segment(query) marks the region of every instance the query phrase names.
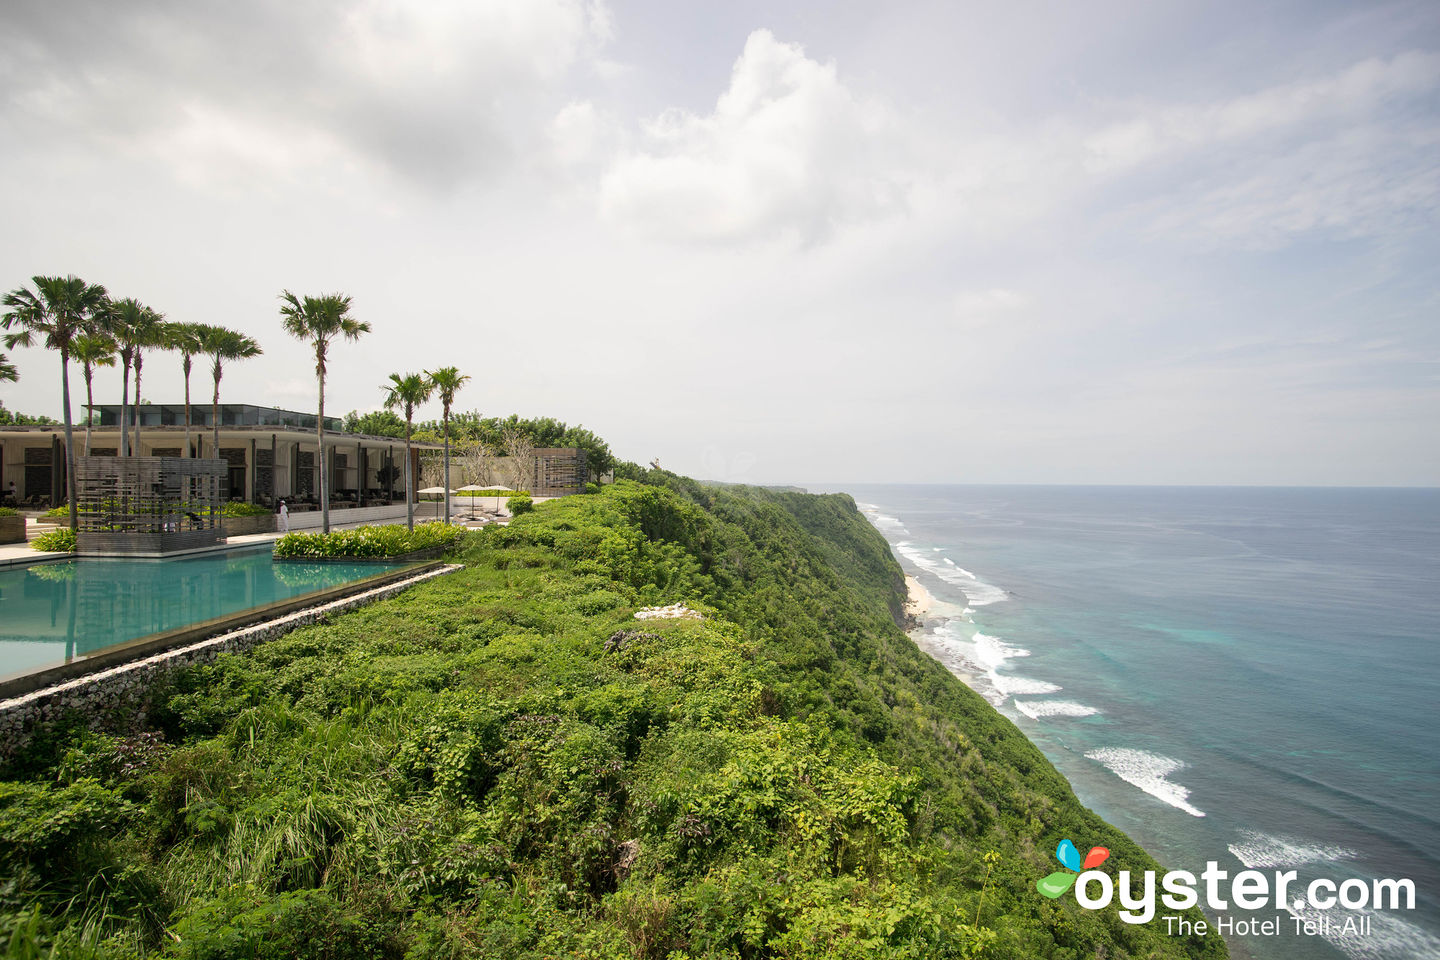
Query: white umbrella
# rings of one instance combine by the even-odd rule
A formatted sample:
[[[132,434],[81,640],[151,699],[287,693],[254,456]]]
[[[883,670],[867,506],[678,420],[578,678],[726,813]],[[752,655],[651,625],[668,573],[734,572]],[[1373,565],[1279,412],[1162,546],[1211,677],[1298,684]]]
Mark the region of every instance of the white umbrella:
[[[472,484],[460,487],[457,492],[473,492],[492,488],[481,485]],[[470,512],[470,517],[474,519],[475,499],[474,495],[467,498],[470,502],[471,509]]]
[[[514,491],[515,488],[504,485],[491,485],[488,489],[500,491]],[[499,504],[500,496],[493,497],[495,501],[495,509],[498,514],[499,511]]]
[[[443,496],[446,492],[446,488],[439,486],[432,486],[417,491],[418,494],[424,496]],[[453,493],[455,491],[449,491]]]

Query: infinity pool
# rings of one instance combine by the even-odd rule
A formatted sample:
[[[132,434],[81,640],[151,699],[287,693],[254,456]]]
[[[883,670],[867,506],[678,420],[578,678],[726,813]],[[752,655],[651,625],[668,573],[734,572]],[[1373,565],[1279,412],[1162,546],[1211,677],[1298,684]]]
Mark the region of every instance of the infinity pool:
[[[269,546],[161,560],[83,559],[0,571],[0,678],[46,668],[117,643],[183,627],[360,580],[405,565],[385,562],[326,563],[274,563]]]

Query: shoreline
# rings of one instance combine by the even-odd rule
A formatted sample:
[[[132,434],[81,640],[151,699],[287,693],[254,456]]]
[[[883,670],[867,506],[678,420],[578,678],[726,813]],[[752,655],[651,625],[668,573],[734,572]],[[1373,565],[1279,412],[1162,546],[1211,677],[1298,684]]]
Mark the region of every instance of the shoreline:
[[[904,578],[907,592],[907,597],[903,607],[907,623],[907,632],[924,626],[936,602],[934,598],[916,577],[907,573]]]

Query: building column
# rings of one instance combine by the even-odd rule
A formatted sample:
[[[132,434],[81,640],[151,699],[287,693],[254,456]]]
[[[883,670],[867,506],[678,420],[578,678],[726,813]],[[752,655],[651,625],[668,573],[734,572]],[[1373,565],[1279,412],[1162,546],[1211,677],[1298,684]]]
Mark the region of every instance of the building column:
[[[245,494],[245,501],[253,504],[255,497],[256,463],[256,456],[257,444],[253,436],[250,440],[247,464],[247,484]]]

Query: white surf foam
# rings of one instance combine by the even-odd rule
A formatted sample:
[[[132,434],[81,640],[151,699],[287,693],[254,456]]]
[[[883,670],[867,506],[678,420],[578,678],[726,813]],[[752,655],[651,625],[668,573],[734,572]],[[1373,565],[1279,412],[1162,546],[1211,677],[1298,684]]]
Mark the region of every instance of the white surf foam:
[[[900,541],[894,545],[899,553],[922,570],[935,576],[946,583],[959,588],[965,595],[968,605],[975,607],[988,605],[1006,600],[1009,596],[1005,590],[980,580],[975,574],[956,565],[950,558],[933,556],[934,550],[927,552],[909,541]]]
[[[1389,913],[1364,908],[1353,910],[1339,908],[1323,911],[1307,905],[1297,909],[1292,903],[1285,908],[1292,916],[1316,924],[1323,938],[1353,960],[1396,960],[1400,958],[1440,957],[1440,940],[1425,930]],[[1346,931],[1346,920],[1356,919],[1355,929]],[[1357,921],[1365,917],[1368,922],[1363,930]],[[1322,919],[1328,920],[1328,926],[1321,926]]]
[[[1284,868],[1313,863],[1352,860],[1358,856],[1357,852],[1344,847],[1314,843],[1294,838],[1270,835],[1254,831],[1242,831],[1240,840],[1227,846],[1228,850],[1246,867],[1253,869]]]
[[[1006,697],[1021,696],[1040,696],[1058,692],[1063,688],[1061,686],[1045,681],[1018,676],[1001,674],[989,676],[997,691]]]
[[[910,533],[902,521],[895,517],[882,513],[877,505],[865,503],[857,503],[857,506],[877,529],[894,534],[907,535]]]
[[[1014,705],[1017,710],[1034,720],[1053,717],[1083,717],[1097,715],[1100,711],[1095,708],[1075,701],[1057,700],[1033,700],[1029,701],[1015,700]]]
[[[1205,813],[1188,802],[1189,789],[1166,779],[1169,775],[1185,767],[1184,761],[1137,749],[1123,748],[1103,748],[1085,753],[1087,758],[1097,761],[1119,777],[1148,794],[1195,817],[1204,817]]]

